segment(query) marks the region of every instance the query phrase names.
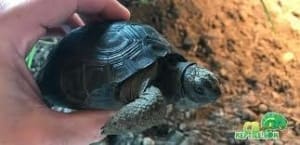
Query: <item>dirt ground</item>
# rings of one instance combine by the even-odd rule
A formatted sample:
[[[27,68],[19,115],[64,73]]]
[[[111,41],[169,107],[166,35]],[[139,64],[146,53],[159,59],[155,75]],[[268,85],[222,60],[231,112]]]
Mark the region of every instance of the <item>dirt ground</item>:
[[[288,0],[269,1],[265,0],[272,20],[269,21],[262,4],[259,0],[246,1],[242,0],[157,0],[146,3],[136,2],[126,2],[132,13],[132,20],[149,24],[156,27],[175,47],[177,51],[184,55],[190,60],[192,60],[209,68],[218,75],[222,84],[223,96],[214,104],[203,107],[197,110],[196,115],[189,120],[187,125],[184,130],[199,130],[197,144],[282,144],[293,145],[300,144],[300,47],[300,23],[300,6],[296,7],[300,2],[296,0],[286,1]],[[283,114],[287,117],[289,122],[288,129],[280,132],[281,139],[277,141],[253,141],[239,142],[234,140],[232,134],[234,131],[241,130],[242,126],[245,121],[258,121],[263,114],[271,111],[278,112]],[[288,3],[294,9],[287,9]]]

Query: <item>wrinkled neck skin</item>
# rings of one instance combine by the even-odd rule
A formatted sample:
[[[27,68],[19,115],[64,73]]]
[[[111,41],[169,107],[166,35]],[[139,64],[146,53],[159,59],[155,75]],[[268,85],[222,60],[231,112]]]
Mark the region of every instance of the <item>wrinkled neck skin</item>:
[[[182,98],[185,98],[183,83],[183,81],[184,73],[187,68],[196,63],[186,62],[179,62],[174,65],[167,64],[169,65],[167,66],[163,66],[163,72],[158,73],[161,75],[159,79],[160,80],[158,84],[159,88],[161,88],[162,93],[166,96],[168,104],[174,104],[179,100]]]
[[[176,85],[173,89],[175,93],[174,96],[175,96],[174,98],[175,100],[171,103],[173,103],[175,108],[178,109],[184,109],[182,110],[188,109],[197,108],[201,105],[200,104],[193,101],[189,98],[188,92],[186,92],[186,88],[191,86],[186,86],[184,82],[186,78],[185,77],[186,74],[189,67],[196,65],[195,63],[187,62],[180,62],[176,64],[177,72],[176,74],[178,79],[176,81]]]
[[[195,63],[187,62],[178,62],[176,66],[176,74],[175,74],[177,79],[176,81],[176,85],[178,85],[174,87],[176,88],[173,88],[173,89],[175,93],[176,98],[178,99],[185,98],[186,96],[186,95],[184,91],[184,85],[183,80],[184,82],[184,76],[187,69],[188,68],[192,65],[195,65]]]

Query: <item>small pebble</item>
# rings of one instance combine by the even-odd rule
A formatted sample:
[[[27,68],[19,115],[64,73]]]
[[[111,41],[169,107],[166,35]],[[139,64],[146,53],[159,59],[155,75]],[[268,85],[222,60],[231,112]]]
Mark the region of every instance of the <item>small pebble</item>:
[[[144,139],[143,135],[141,134],[137,135],[137,136],[133,138],[133,142],[130,144],[134,144],[141,145],[143,143]],[[150,139],[151,139],[151,138],[150,137]]]
[[[187,127],[188,126],[184,123],[181,123],[179,126],[180,131],[181,130],[185,130]]]
[[[177,115],[178,119],[183,120],[185,119],[185,113],[183,112],[178,113],[178,117]]]
[[[284,143],[283,142],[279,140],[275,140],[274,143],[274,145],[283,145]]]
[[[187,37],[185,37],[183,41],[183,47],[182,45],[183,49],[186,49],[187,50],[192,48],[193,44],[193,40],[191,38]]]
[[[220,74],[223,76],[227,76],[227,74],[228,74],[226,69],[222,68],[220,70]]]
[[[185,117],[186,119],[190,119],[191,117],[191,113],[192,112],[189,111],[185,112]]]
[[[215,124],[215,122],[213,121],[208,121],[206,122],[208,126],[214,126]]]
[[[149,137],[145,137],[143,140],[143,145],[155,145],[155,141]]]
[[[300,123],[299,123],[295,125],[293,129],[296,135],[299,136],[300,136]]]
[[[203,139],[199,138],[198,140],[198,144],[204,144],[205,142]]]
[[[233,144],[231,145],[236,144],[236,142],[234,138],[229,138],[227,139],[228,143],[229,144]]]
[[[200,134],[200,131],[198,130],[192,130],[191,132],[194,134]]]
[[[69,113],[74,112],[74,110],[69,108],[63,108],[62,112],[65,113]]]
[[[190,112],[192,116],[196,114],[197,113],[197,109],[190,109],[189,112]]]
[[[251,121],[255,121],[257,119],[257,115],[250,109],[248,108],[247,108],[243,109],[242,119],[243,118],[245,120]]]
[[[291,61],[295,59],[295,54],[293,52],[287,51],[289,52],[285,52],[282,56],[282,61],[286,63]]]
[[[62,112],[63,108],[58,106],[53,106],[51,109],[58,112]]]
[[[172,105],[168,105],[166,108],[166,116],[168,116],[172,113],[173,109],[173,105],[171,104]]]
[[[179,144],[182,145],[191,145],[191,141],[187,138],[186,138]]]
[[[286,107],[293,108],[297,106],[296,100],[295,102],[293,99],[287,99],[285,102]]]
[[[250,96],[247,96],[246,101],[246,103],[250,105],[251,106],[253,106],[258,105],[259,101],[256,96],[252,95],[248,95]]]
[[[231,120],[233,121],[232,122],[236,124],[238,124],[242,122],[240,118],[235,118]]]
[[[185,137],[183,133],[179,131],[176,130],[172,131],[169,135],[168,140],[167,138],[168,142],[178,143],[182,142],[182,141]]]
[[[228,140],[224,137],[220,137],[219,140],[221,142],[226,142]]]
[[[268,111],[268,106],[264,104],[260,104],[259,107],[259,112],[264,113]]]

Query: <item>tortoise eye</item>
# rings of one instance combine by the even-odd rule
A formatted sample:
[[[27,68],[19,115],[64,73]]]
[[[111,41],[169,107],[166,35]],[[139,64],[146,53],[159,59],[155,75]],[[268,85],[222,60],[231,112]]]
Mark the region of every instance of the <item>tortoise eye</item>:
[[[204,92],[205,92],[203,87],[198,87],[194,90],[199,94],[204,94]]]

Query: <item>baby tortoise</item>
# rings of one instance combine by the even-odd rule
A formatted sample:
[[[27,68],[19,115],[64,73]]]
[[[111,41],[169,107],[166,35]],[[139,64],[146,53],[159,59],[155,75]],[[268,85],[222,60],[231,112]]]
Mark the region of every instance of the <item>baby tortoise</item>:
[[[38,82],[45,100],[49,105],[58,104],[78,109],[120,109],[103,128],[103,133],[108,135],[119,134],[126,132],[132,132],[137,133],[151,127],[164,123],[167,104],[173,104],[178,108],[194,108],[213,101],[217,99],[221,94],[218,81],[214,74],[206,69],[194,63],[188,61],[183,57],[175,52],[171,52],[172,46],[153,28],[147,25],[139,24],[135,24],[128,22],[111,22],[109,23],[103,23],[91,24],[77,29],[70,33],[59,43],[57,48],[50,54],[50,58],[42,72],[38,77]]]

